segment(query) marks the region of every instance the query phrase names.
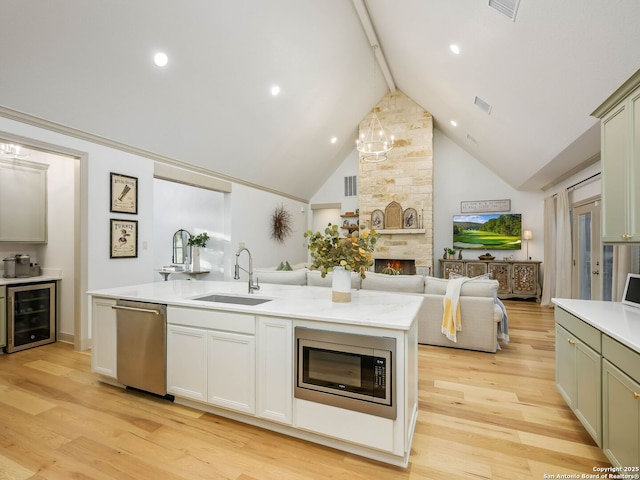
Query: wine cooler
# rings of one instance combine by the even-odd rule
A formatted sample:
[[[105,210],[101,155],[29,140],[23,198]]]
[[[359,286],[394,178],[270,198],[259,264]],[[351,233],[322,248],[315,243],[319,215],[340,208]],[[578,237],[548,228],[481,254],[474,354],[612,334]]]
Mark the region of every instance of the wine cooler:
[[[40,283],[7,287],[7,298],[8,302],[7,315],[7,343],[6,352],[10,353],[54,342],[56,338],[56,283]]]

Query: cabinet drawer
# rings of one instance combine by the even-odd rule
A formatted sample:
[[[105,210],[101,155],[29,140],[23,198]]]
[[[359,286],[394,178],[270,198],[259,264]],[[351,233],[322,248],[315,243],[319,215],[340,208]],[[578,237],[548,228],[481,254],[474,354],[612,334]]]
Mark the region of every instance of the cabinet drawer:
[[[603,335],[603,342],[602,346],[603,350],[603,356],[636,381],[636,382],[640,382],[640,354],[639,354],[606,335]]]
[[[200,328],[226,331],[250,334],[255,334],[256,329],[254,316],[247,314],[223,312],[214,310],[174,307],[169,306],[167,309],[167,322],[170,324],[188,326]]]
[[[558,307],[555,307],[555,321],[597,352],[602,353],[601,336],[601,332],[573,315]]]

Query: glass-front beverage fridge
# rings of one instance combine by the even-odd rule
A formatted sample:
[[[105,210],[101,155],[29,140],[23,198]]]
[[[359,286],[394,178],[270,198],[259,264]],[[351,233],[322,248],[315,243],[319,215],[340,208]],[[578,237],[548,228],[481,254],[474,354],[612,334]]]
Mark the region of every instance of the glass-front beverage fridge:
[[[10,353],[46,344],[56,342],[56,286],[55,282],[50,283],[41,283],[12,286],[7,286],[7,299],[8,303],[7,314],[7,343],[6,352]]]

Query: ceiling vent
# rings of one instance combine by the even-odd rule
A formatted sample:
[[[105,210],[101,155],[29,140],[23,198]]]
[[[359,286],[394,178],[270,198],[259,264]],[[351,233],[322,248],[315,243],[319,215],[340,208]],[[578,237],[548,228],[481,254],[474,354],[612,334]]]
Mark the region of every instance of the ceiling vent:
[[[475,105],[477,106],[486,113],[490,115],[492,108],[492,106],[485,101],[480,98],[480,97],[476,96],[474,102]]]
[[[519,4],[519,0],[489,0],[488,5],[492,8],[496,10],[509,18],[514,22]]]

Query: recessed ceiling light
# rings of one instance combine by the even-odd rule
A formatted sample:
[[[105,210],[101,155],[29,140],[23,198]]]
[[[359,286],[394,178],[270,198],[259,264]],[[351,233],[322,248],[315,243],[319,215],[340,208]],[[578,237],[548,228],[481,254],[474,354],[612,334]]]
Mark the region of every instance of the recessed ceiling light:
[[[457,122],[455,120],[451,120],[450,122],[453,127],[457,127]]]
[[[332,137],[330,141],[331,141],[332,144],[335,144],[337,141],[337,137]]]
[[[460,54],[460,50],[459,46],[455,44],[451,44],[450,46],[450,50],[455,54],[457,55]]]
[[[154,57],[154,62],[157,66],[162,67],[166,66],[168,62],[168,56],[164,53],[162,52],[158,52]]]
[[[276,85],[271,88],[271,93],[273,96],[277,96],[280,92],[280,87]]]

